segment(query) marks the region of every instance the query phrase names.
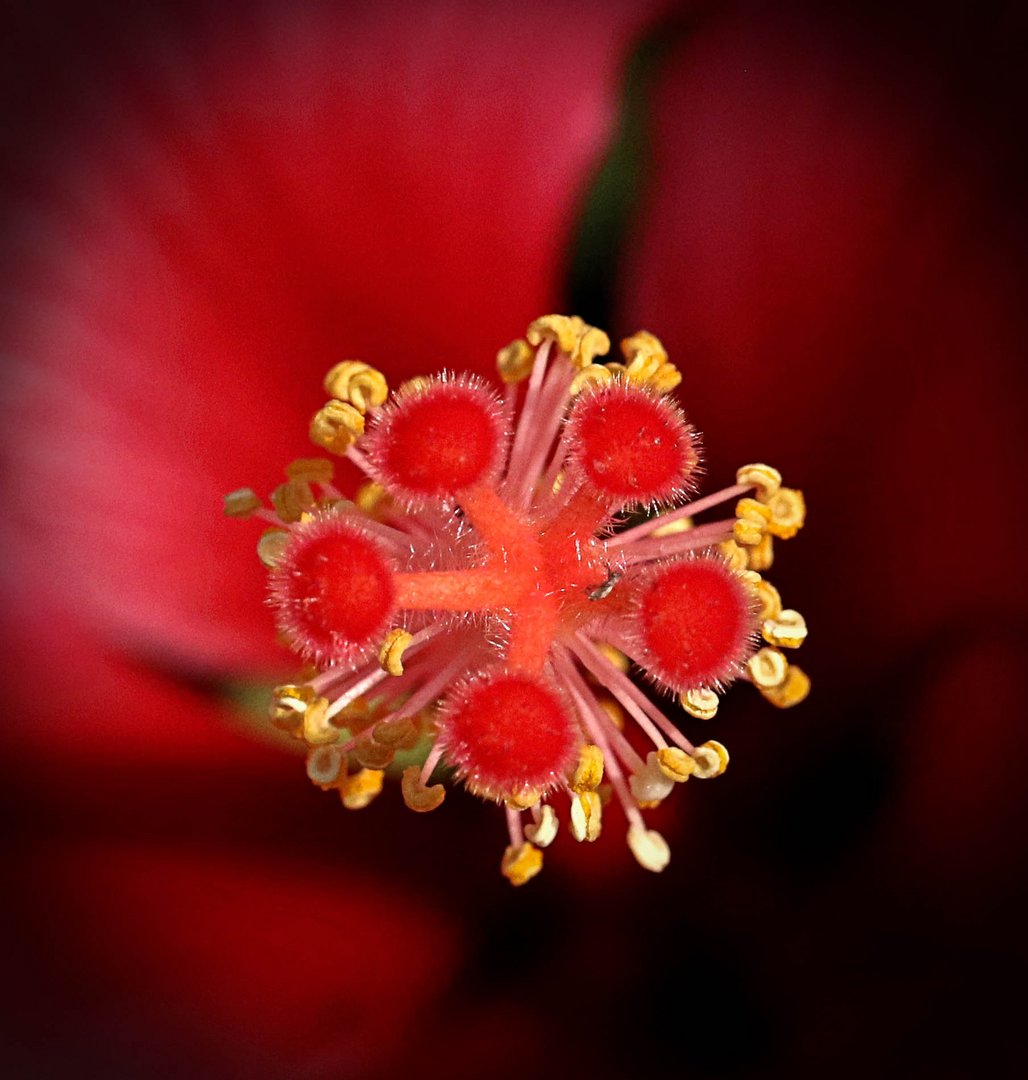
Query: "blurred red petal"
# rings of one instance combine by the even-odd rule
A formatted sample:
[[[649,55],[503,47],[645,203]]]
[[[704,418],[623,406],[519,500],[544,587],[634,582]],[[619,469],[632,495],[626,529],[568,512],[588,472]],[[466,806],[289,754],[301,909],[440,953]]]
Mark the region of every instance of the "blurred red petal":
[[[452,976],[457,954],[456,930],[430,907],[410,902],[351,868],[314,874],[299,864],[258,862],[241,855],[215,857],[172,849],[92,843],[72,848],[48,844],[18,863],[18,871],[46,901],[22,913],[29,939],[41,951],[20,975],[23,993],[43,983],[52,1012],[45,1014],[12,1002],[6,1015],[21,1021],[11,1046],[42,1065],[35,1074],[63,1075],[73,1060],[77,1071],[140,1069],[163,1075],[224,1075],[248,1061],[247,1076],[370,1075],[410,1050],[416,1029]],[[57,1015],[61,1036],[55,1043],[50,1034]],[[15,959],[30,961],[22,941]]]
[[[63,96],[48,82],[42,116],[23,126],[19,165],[6,206],[16,247],[3,288],[13,313],[2,345],[12,361],[5,375],[8,548],[16,573],[72,598],[92,620],[207,664],[240,668],[276,657],[262,603],[262,574],[252,557],[255,529],[220,519],[220,497],[241,484],[268,491],[289,458],[310,452],[304,436],[324,370],[343,356],[359,355],[398,378],[428,367],[489,367],[496,350],[555,300],[555,281],[577,194],[610,128],[614,88],[623,54],[650,10],[627,0],[484,8],[470,1],[366,6],[273,3],[169,13],[133,8],[107,18],[108,39],[90,24],[56,43],[43,15],[36,53],[28,33],[13,68],[32,80],[40,56]],[[573,65],[557,61],[573,45]]]

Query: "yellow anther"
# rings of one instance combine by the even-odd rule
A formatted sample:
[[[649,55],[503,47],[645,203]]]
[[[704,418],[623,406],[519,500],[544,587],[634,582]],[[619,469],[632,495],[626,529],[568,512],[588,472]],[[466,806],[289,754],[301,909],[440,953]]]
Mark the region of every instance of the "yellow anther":
[[[726,540],[718,545],[720,551],[730,569],[744,572],[749,564],[749,549],[743,548],[733,540]]]
[[[598,651],[618,670],[623,673],[627,673],[630,667],[630,662],[628,656],[608,643],[601,642],[597,644]]]
[[[306,763],[307,773],[312,782],[322,787],[326,788],[335,783],[339,776],[343,761],[343,756],[335,746],[325,745],[312,749],[308,754]]]
[[[583,791],[572,796],[570,818],[570,830],[575,840],[593,842],[600,836],[602,822],[602,807],[600,797],[595,791]]]
[[[401,781],[401,790],[404,801],[408,808],[417,812],[430,812],[442,804],[445,798],[445,788],[440,784],[426,786],[422,784],[420,775],[421,767],[413,764],[404,770]]]
[[[250,488],[242,488],[227,494],[224,498],[224,512],[226,516],[243,519],[251,517],[261,506],[261,501]]]
[[[312,687],[305,685],[289,685],[278,686],[273,690],[269,710],[269,716],[274,726],[291,734],[299,735],[302,726],[304,713],[317,698],[317,693]]]
[[[574,352],[580,331],[574,317],[559,315],[547,315],[534,320],[528,328],[526,336],[529,344],[537,348],[546,340],[552,340],[560,351],[570,356]]]
[[[799,648],[807,637],[807,627],[803,616],[797,611],[790,609],[781,610],[776,618],[765,620],[762,626],[762,636],[769,644],[785,648]]]
[[[530,788],[524,788],[524,789],[512,791],[506,798],[507,805],[518,810],[526,810],[538,805],[542,794],[537,790]]]
[[[810,691],[810,678],[796,665],[789,665],[787,675],[783,684],[777,687],[767,689],[761,688],[761,692],[768,701],[780,708],[788,708],[798,704],[806,698]]]
[[[366,807],[374,798],[380,794],[383,786],[383,771],[375,769],[363,768],[357,772],[346,777],[338,784],[343,804],[347,809],[361,809]]]
[[[279,518],[286,523],[295,523],[301,520],[304,514],[315,505],[315,498],[312,488],[307,481],[299,479],[291,479],[278,487],[271,493],[271,502]]]
[[[751,583],[759,605],[757,616],[759,621],[776,618],[782,610],[781,598],[779,592],[771,583],[756,575],[756,580]]]
[[[376,740],[373,732],[364,736],[355,743],[353,753],[358,762],[363,766],[370,769],[386,769],[392,762],[396,752],[395,746]]]
[[[654,530],[652,534],[653,538],[659,538],[683,533],[691,530],[694,526],[694,520],[690,517],[685,517],[673,521]]]
[[[601,708],[607,715],[616,729],[623,732],[625,725],[625,714],[619,703],[612,698],[607,697],[599,699],[599,704]]]
[[[348,403],[336,399],[325,404],[313,417],[309,431],[310,439],[317,445],[337,455],[343,455],[364,432],[364,414]]]
[[[729,762],[729,755],[727,749],[719,742],[711,740],[696,748],[693,753],[694,769],[694,775],[699,779],[707,779],[721,775],[727,767]]]
[[[733,532],[735,541],[739,544],[745,546],[755,546],[767,530],[771,519],[771,509],[754,498],[741,498],[735,507],[736,519]]]
[[[627,369],[625,364],[614,361],[605,362],[603,366],[611,372],[612,376],[624,379],[627,377]]]
[[[639,352],[625,369],[625,377],[634,384],[647,387],[660,393],[668,393],[681,383],[681,375],[676,367],[658,354]]]
[[[303,716],[303,739],[311,746],[326,745],[337,741],[340,733],[338,728],[331,724],[326,714],[329,704],[328,700],[322,697],[317,697],[305,710]]]
[[[777,492],[781,484],[782,477],[778,470],[765,464],[756,463],[743,466],[737,472],[737,483],[741,485],[753,485],[757,490],[757,497],[762,501],[766,501]]]
[[[657,751],[657,763],[664,775],[677,783],[686,782],[695,771],[695,763],[693,758],[683,750],[677,747],[667,747]]]
[[[649,830],[634,823],[628,830],[627,840],[629,848],[639,864],[644,868],[653,872],[661,872],[667,865],[670,859],[670,850],[662,835],[654,830]]]
[[[789,672],[789,664],[784,654],[775,648],[763,647],[747,660],[747,668],[752,681],[762,692],[771,690],[781,687],[785,682]]]
[[[557,835],[558,827],[558,820],[553,807],[548,804],[543,804],[539,809],[539,820],[526,826],[524,830],[526,838],[539,848],[544,848],[550,845]]]
[[[351,405],[362,413],[366,412],[369,407],[377,407],[383,404],[388,396],[388,384],[383,374],[365,363],[357,360],[345,360],[335,365],[327,374],[324,381],[324,388],[331,397]]]
[[[760,572],[764,572],[772,566],[774,557],[772,536],[767,532],[754,547],[748,548],[748,564],[751,569]]]
[[[794,536],[804,524],[806,511],[805,502],[802,491],[783,487],[767,501],[772,515],[767,531],[780,539],[788,539]]]
[[[604,760],[602,751],[598,746],[591,744],[584,744],[580,747],[579,756],[579,761],[570,783],[572,791],[579,793],[596,789],[602,781],[604,770]]]
[[[402,628],[393,628],[386,636],[380,648],[378,656],[380,666],[392,676],[401,676],[404,672],[402,661],[403,654],[413,639],[413,635]]]
[[[417,723],[411,718],[402,718],[385,721],[375,724],[372,730],[372,737],[373,741],[383,746],[394,748],[409,749],[416,744],[420,736],[420,732]]]
[[[354,496],[354,503],[362,512],[370,516],[378,509],[387,497],[386,489],[380,484],[374,481],[367,481],[358,488]]]
[[[334,478],[334,464],[329,458],[306,458],[293,460],[284,470],[288,479],[302,480],[316,484],[331,484]]]
[[[679,698],[682,708],[692,716],[699,719],[708,720],[713,719],[718,710],[719,699],[716,693],[708,689],[696,688],[684,691]]]
[[[397,388],[395,394],[398,397],[417,392],[423,390],[432,384],[432,380],[429,376],[419,375],[410,378],[401,383]]]
[[[662,361],[668,361],[668,355],[660,340],[653,334],[645,330],[641,330],[621,340],[620,345],[621,351],[626,361],[630,363],[640,354],[655,355]]]
[[[651,751],[647,756],[645,765],[629,777],[629,786],[633,796],[640,805],[646,807],[658,804],[670,793],[674,786],[675,780],[668,776],[661,766],[657,751]]]
[[[548,315],[535,320],[529,327],[526,336],[531,345],[538,347],[546,340],[552,340],[560,351],[568,357],[576,367],[582,368],[592,363],[597,356],[607,355],[610,345],[609,337],[602,331],[587,324],[578,316]]]
[[[277,565],[289,543],[290,535],[286,529],[272,528],[267,530],[262,534],[257,543],[257,554],[262,564],[271,570]]]
[[[533,367],[534,351],[524,339],[517,339],[498,351],[496,359],[498,374],[505,383],[516,383],[527,379]]]
[[[586,389],[593,387],[602,386],[612,381],[613,375],[604,365],[591,363],[580,370],[573,379],[570,386],[569,392],[572,397],[576,396]]]
[[[531,842],[525,842],[517,846],[511,845],[506,848],[501,863],[501,870],[504,876],[515,886],[520,886],[526,883],[541,871],[543,864],[543,852]]]

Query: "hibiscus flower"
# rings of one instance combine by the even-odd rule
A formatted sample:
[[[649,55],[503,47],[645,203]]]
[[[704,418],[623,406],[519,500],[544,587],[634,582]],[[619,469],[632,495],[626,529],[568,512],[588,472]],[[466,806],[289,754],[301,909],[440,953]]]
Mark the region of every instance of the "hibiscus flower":
[[[78,14],[37,4],[15,27],[8,78],[32,98],[14,105],[7,195],[4,590],[11,699],[2,741],[12,843],[7,901],[15,995],[6,1012],[12,1071],[38,1075],[391,1075],[402,1066],[444,1075],[556,1075],[585,1062],[600,1076],[687,1062],[696,1073],[792,1074],[813,1062],[835,1075],[891,1057],[924,1064],[937,1023],[996,1020],[997,999],[968,1002],[961,983],[987,984],[1005,962],[971,935],[989,924],[1013,930],[1006,859],[1026,809],[1015,770],[1020,566],[967,512],[981,502],[1017,533],[1017,329],[1005,153],[1012,141],[992,115],[1009,90],[992,70],[1004,27],[926,18],[740,4],[657,25],[642,4],[558,4],[506,10],[469,3],[352,9],[270,3],[161,11],[131,4]],[[493,818],[472,800],[448,803],[446,816],[411,821],[394,799],[349,816],[296,778],[297,761],[259,738],[238,688],[287,674],[246,530],[219,517],[220,496],[244,482],[267,491],[304,447],[312,391],[341,354],[365,357],[397,379],[442,367],[486,370],[499,345],[560,304],[575,211],[616,126],[616,83],[631,48],[649,28],[646,79],[628,104],[644,107],[652,166],[602,290],[571,281],[576,310],[613,331],[658,331],[685,375],[680,397],[704,432],[711,481],[728,483],[737,463],[769,457],[805,488],[815,512],[783,579],[816,628],[805,659],[816,693],[802,709],[769,717],[742,701],[720,722],[734,749],[733,782],[664,810],[661,826],[683,851],[660,879],[637,880],[626,853],[581,846],[526,891],[495,881]],[[638,160],[629,122],[614,161]],[[981,1063],[978,1039],[951,1053]]]

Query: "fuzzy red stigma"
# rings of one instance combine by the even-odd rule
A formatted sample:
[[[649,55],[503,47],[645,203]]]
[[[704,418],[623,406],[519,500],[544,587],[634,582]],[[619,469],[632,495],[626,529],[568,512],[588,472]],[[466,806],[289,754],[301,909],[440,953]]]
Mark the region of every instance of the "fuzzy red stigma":
[[[693,432],[678,408],[665,397],[628,383],[616,381],[578,396],[569,419],[573,463],[593,488],[619,506],[669,500],[687,490],[689,478],[698,462]]]
[[[750,649],[755,622],[752,596],[744,581],[718,558],[690,558],[666,565],[649,576],[638,597],[638,624],[643,652],[639,659],[653,675],[675,691],[715,686],[729,680],[735,675]]]
[[[394,605],[394,589],[391,567],[379,544],[364,531],[337,514],[327,514],[295,527],[289,543],[269,579],[270,599],[280,629],[304,656],[322,665],[355,659],[370,647],[377,644],[387,630]]]
[[[467,376],[455,379],[436,378],[406,392],[382,410],[368,438],[367,451],[385,486],[408,499],[454,496],[493,476],[500,464],[505,441],[502,407],[494,392],[481,380]]]
[[[533,791],[542,793],[561,782],[575,763],[581,738],[580,727],[555,689],[547,681],[526,674],[505,672],[475,679],[458,688],[445,702],[437,722],[445,757],[465,776],[468,787],[480,795],[498,799]]]

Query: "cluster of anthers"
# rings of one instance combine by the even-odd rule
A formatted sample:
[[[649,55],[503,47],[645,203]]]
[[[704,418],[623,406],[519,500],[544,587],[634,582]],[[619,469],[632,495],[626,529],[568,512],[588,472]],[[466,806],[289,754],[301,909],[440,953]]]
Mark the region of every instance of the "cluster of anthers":
[[[644,331],[622,341],[624,363],[603,363],[610,340],[575,317],[546,316],[497,355],[502,394],[478,377],[448,373],[410,380],[390,395],[383,375],[357,360],[336,364],[324,381],[330,399],[313,418],[310,434],[315,444],[354,463],[368,478],[350,502],[334,485],[331,459],[296,460],[266,506],[247,488],[226,497],[226,513],[270,522],[257,548],[270,573],[270,599],[281,634],[309,665],[302,680],[274,691],[271,720],[308,746],[307,771],[314,784],[338,791],[346,808],[363,808],[380,792],[387,768],[400,773],[403,798],[413,811],[432,811],[444,801],[444,787],[434,774],[449,767],[471,792],[504,806],[509,833],[501,871],[517,886],[533,878],[558,830],[558,807],[576,841],[595,841],[608,803],[616,798],[628,822],[628,846],[643,868],[660,872],[670,859],[668,845],[642,818],[679,783],[720,775],[729,761],[726,749],[714,740],[695,746],[628,674],[632,661],[691,717],[709,721],[727,684],[737,678],[751,682],[774,706],[789,707],[806,697],[810,681],[786,656],[805,640],[806,624],[762,575],[772,562],[772,542],[793,536],[804,522],[804,501],[769,465],[745,465],[732,486],[702,498],[693,497],[699,459],[697,436],[670,395],[681,379],[658,340]],[[699,524],[695,516],[733,502],[730,514]]]

